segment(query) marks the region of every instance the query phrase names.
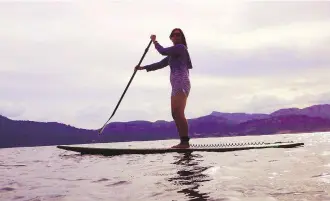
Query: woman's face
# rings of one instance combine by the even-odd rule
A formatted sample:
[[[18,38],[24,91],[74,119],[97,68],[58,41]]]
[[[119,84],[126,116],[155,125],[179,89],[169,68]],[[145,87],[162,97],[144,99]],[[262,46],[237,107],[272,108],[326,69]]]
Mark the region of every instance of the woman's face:
[[[179,30],[175,30],[175,32],[174,30],[171,36],[171,39],[174,44],[178,44],[181,43],[182,36],[180,31]]]

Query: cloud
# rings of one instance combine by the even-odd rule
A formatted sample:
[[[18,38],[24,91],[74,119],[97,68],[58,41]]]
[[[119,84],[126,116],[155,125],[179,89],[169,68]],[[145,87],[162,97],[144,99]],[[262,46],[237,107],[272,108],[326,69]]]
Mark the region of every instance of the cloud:
[[[234,51],[219,51],[209,55],[204,54],[200,54],[201,56],[194,66],[196,71],[199,73],[216,76],[220,78],[227,77],[254,77],[256,78],[262,76],[270,77],[277,76],[290,76],[295,75],[312,68],[327,68],[330,62],[330,58],[326,56],[330,51],[312,51],[308,54],[301,54],[297,52],[283,49],[265,49],[264,51],[247,53],[238,53]],[[318,52],[320,53],[314,56]]]
[[[184,29],[194,67],[191,73],[192,92],[188,100],[186,113],[188,118],[208,114],[213,111],[234,112],[266,112],[283,107],[322,103],[329,101],[328,81],[330,58],[330,9],[329,2],[260,2],[174,1],[107,1],[95,3],[70,1],[38,1],[0,2],[0,25],[5,28],[0,33],[0,77],[1,111],[14,118],[41,121],[57,121],[85,128],[97,128],[109,118],[133,73],[133,69],[140,59],[149,41],[149,35],[154,33],[163,46],[171,45],[168,35],[175,26]],[[169,67],[155,72],[139,71],[135,76],[112,121],[155,120],[161,119],[171,120]],[[142,63],[144,65],[159,61],[163,58],[152,45]]]
[[[276,110],[284,105],[288,105],[290,102],[290,101],[279,98],[277,96],[271,95],[253,95],[249,100],[249,102],[244,106],[252,113],[269,113]]]
[[[244,14],[244,18],[242,20],[247,27],[256,28],[267,26],[273,26],[286,24],[290,24],[298,22],[306,23],[307,22],[323,20],[329,18],[329,2],[323,1],[311,2],[313,1],[282,1],[278,2],[274,1],[251,1],[244,4],[249,8],[240,14]]]
[[[25,111],[25,107],[23,105],[19,104],[18,105],[10,103],[11,102],[2,102],[4,101],[0,102],[0,115],[10,118],[17,118],[21,116]]]
[[[329,104],[330,102],[330,90],[329,92],[321,93],[318,97],[316,101],[320,104]]]

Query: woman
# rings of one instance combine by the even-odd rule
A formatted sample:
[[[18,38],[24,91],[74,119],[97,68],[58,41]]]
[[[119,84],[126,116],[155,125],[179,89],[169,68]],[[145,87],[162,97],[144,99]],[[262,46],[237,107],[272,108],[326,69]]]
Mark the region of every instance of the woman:
[[[188,124],[184,112],[186,104],[187,99],[191,88],[189,76],[189,69],[192,69],[192,66],[189,54],[187,50],[187,45],[186,40],[184,34],[181,29],[175,27],[172,31],[169,37],[173,43],[173,46],[165,48],[160,45],[156,40],[156,35],[151,35],[150,39],[152,40],[157,51],[162,55],[166,56],[165,58],[158,62],[149,65],[136,67],[137,70],[146,70],[147,72],[156,70],[161,69],[169,65],[171,70],[170,75],[170,80],[172,88],[171,99],[171,108],[172,116],[176,124],[177,129],[181,140],[179,144],[172,147],[173,148],[190,148],[189,142],[188,129]]]

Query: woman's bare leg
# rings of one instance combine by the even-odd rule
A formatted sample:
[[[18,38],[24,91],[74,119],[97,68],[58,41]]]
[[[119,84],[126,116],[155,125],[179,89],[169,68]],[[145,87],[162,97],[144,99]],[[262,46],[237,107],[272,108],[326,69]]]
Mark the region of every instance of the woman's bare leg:
[[[176,95],[171,97],[171,102],[172,116],[176,124],[179,135],[182,140],[183,138],[181,137],[185,137],[188,138],[188,123],[186,118],[185,117],[184,111],[186,106],[187,98],[186,94],[182,92],[181,92]],[[178,145],[173,147],[176,148],[188,148],[189,146],[189,142],[187,142],[183,144],[181,143]]]

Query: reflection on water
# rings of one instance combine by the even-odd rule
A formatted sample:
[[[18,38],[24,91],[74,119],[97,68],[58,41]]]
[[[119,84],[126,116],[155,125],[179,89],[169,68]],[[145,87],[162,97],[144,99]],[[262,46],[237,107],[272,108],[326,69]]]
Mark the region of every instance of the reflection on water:
[[[173,157],[176,160],[172,164],[177,165],[177,175],[168,179],[172,183],[181,187],[177,192],[183,194],[187,197],[192,201],[197,201],[195,200],[202,201],[209,199],[208,193],[204,193],[199,190],[201,183],[206,182],[212,179],[206,175],[202,173],[210,167],[204,167],[199,164],[202,160],[202,156],[198,154],[187,153],[183,153]]]

